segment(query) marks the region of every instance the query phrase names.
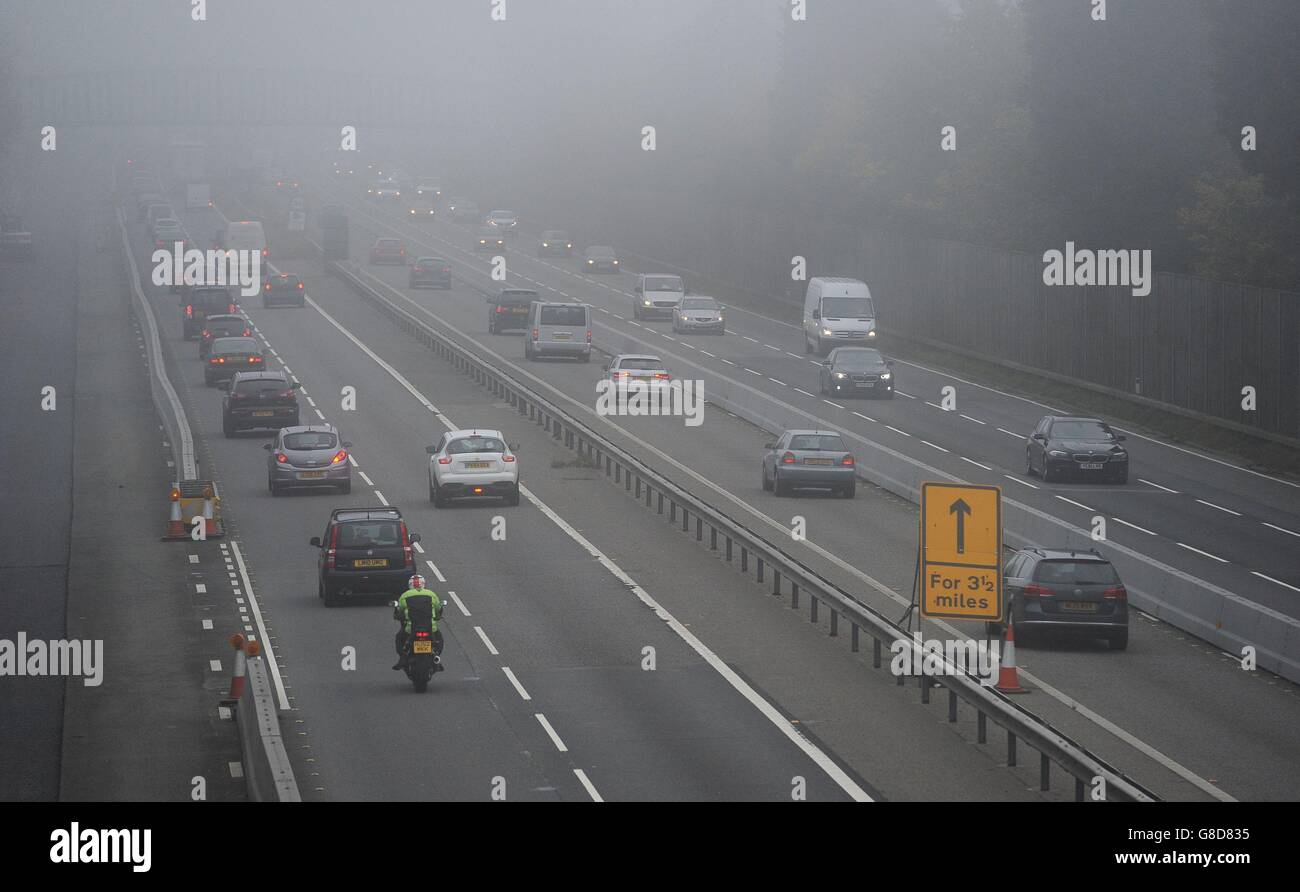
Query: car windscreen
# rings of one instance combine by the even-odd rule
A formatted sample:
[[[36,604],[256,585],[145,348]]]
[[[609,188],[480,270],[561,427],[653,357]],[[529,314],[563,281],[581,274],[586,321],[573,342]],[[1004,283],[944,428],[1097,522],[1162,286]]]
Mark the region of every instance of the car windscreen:
[[[582,307],[564,306],[549,306],[541,308],[540,319],[540,325],[585,326],[587,319],[586,309]]]
[[[312,431],[288,434],[284,437],[283,444],[286,450],[302,451],[334,448],[337,443],[337,438],[335,434],[327,431]]]
[[[382,520],[380,521],[352,522],[341,524],[338,529],[337,547],[348,548],[389,547],[401,545],[401,532],[399,522],[394,520]]]
[[[630,370],[662,370],[664,367],[662,360],[655,358],[628,358],[621,361],[619,365],[619,369]]]
[[[874,304],[872,298],[854,297],[825,297],[822,302],[822,316],[832,318],[845,318],[849,317],[864,318],[874,318]]]
[[[1034,574],[1035,581],[1068,585],[1119,585],[1119,579],[1115,569],[1108,563],[1100,561],[1048,560],[1039,563]]]
[[[213,341],[212,350],[213,354],[236,353],[259,353],[258,342],[252,338],[238,337],[240,338],[222,338]]]
[[[1053,423],[1051,430],[1051,436],[1055,439],[1105,440],[1112,439],[1115,435],[1104,426],[1096,422],[1084,421],[1061,421]]]
[[[588,249],[588,255],[593,258],[613,258],[615,255],[614,251],[610,248],[606,247],[593,247]]]
[[[841,438],[836,435],[797,435],[791,438],[789,449],[794,450],[841,452],[847,451]]]
[[[505,451],[505,445],[501,440],[494,437],[478,436],[457,439],[450,442],[445,451],[450,455],[457,455],[475,453],[501,453]]]
[[[721,309],[716,301],[706,298],[684,298],[681,302],[681,308],[684,310],[702,310],[715,311]]]
[[[841,351],[836,354],[834,364],[837,366],[855,369],[864,369],[880,365],[883,361],[879,353],[874,350],[863,349],[865,350]]]
[[[682,292],[684,288],[681,277],[676,276],[647,276],[644,281],[644,290],[662,292],[663,291],[674,292]]]
[[[288,384],[282,379],[270,379],[260,379],[246,380],[238,382],[235,389],[237,393],[251,395],[288,390]]]

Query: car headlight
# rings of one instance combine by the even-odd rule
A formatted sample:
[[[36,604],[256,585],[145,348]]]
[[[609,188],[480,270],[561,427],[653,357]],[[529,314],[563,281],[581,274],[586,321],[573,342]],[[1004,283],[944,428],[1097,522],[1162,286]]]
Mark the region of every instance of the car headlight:
[[[892,377],[892,373],[886,372],[881,374],[881,380],[890,380]]]
[[[546,248],[550,247],[549,243],[547,242],[543,242],[542,247]]]
[[[1067,457],[1068,454],[1064,451],[1060,450],[1049,450],[1049,456],[1060,458]]]
[[[821,334],[828,337],[833,335],[833,331],[828,328],[824,328],[821,330]]]
[[[872,338],[876,337],[876,331],[873,329],[867,333],[867,337]]]
[[[652,305],[652,301],[648,299],[647,299],[643,301],[643,305],[648,307]]]
[[[842,372],[835,372],[834,377],[838,379],[843,379],[847,377],[847,374]]]

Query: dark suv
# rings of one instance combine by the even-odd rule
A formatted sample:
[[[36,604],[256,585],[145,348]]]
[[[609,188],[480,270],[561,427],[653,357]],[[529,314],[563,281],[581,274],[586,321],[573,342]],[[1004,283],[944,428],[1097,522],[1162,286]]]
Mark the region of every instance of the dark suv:
[[[529,311],[531,302],[541,300],[538,291],[523,289],[503,289],[495,296],[486,297],[486,301],[489,306],[488,321],[488,332],[496,334],[508,329],[526,330],[528,326]]]
[[[334,508],[322,537],[311,537],[310,544],[318,548],[318,595],[327,607],[337,606],[344,597],[369,594],[396,597],[406,590],[409,578],[416,573],[415,559],[412,546],[422,537],[409,531],[399,510],[393,507]]]
[[[1127,484],[1130,455],[1120,444],[1126,440],[1124,436],[1115,434],[1107,424],[1096,418],[1065,416],[1044,416],[1026,443],[1026,474],[1040,473],[1045,483],[1070,474],[1082,477],[1099,477],[1113,483]]]
[[[1004,576],[1008,615],[1014,622],[1017,638],[1024,641],[1042,631],[1060,631],[1092,638],[1105,638],[1112,650],[1125,650],[1128,644],[1129,624],[1127,593],[1114,567],[1095,550],[1075,551],[1027,548],[1019,551],[1004,563]]]
[[[203,330],[205,321],[209,316],[231,314],[237,313],[237,305],[227,288],[219,286],[198,286],[185,290],[181,297],[182,330],[184,339],[189,340],[199,336]]]
[[[226,437],[232,437],[240,430],[259,428],[279,429],[299,425],[299,407],[296,391],[302,386],[298,381],[291,382],[283,371],[237,372],[228,383],[222,382],[222,389],[227,390],[223,400],[223,431]]]

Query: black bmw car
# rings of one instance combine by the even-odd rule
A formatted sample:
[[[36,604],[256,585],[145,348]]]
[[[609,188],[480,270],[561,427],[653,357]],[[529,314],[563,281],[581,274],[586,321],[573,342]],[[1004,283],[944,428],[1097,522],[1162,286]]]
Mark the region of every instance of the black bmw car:
[[[1026,474],[1038,473],[1046,483],[1071,475],[1077,478],[1098,478],[1114,483],[1124,484],[1128,481],[1129,454],[1122,444],[1126,438],[1117,434],[1104,422],[1095,418],[1064,416],[1044,416],[1026,443]]]

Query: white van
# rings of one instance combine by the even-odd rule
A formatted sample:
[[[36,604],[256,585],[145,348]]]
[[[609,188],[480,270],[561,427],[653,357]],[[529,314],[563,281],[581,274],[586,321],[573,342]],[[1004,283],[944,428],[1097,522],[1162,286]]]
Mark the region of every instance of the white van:
[[[226,251],[237,250],[259,251],[261,256],[261,273],[264,277],[268,271],[268,249],[262,223],[255,221],[232,221],[227,224],[221,247]]]
[[[806,292],[803,319],[806,353],[816,352],[824,356],[832,347],[848,345],[870,345],[876,342],[876,315],[873,300],[866,284],[860,280],[836,277],[815,277],[809,281]]]

